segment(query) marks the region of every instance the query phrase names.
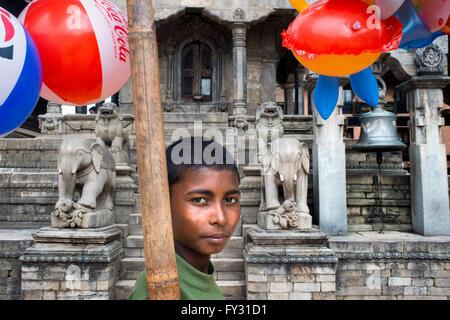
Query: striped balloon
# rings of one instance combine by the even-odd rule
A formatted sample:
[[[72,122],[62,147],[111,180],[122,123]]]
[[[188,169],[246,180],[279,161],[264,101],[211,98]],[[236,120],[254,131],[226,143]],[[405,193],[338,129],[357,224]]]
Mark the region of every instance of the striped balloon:
[[[84,105],[99,102],[118,92],[130,77],[130,62],[128,41],[127,20],[126,16],[122,10],[114,4],[106,0],[35,0],[24,9],[19,18],[33,37],[40,53],[43,67],[43,84],[41,93],[42,97],[52,102],[69,105]]]
[[[42,69],[38,51],[31,37],[20,22],[11,14],[0,7],[0,69],[1,73],[0,80],[0,137],[18,127],[26,120],[33,110],[39,98],[39,94],[42,84]]]

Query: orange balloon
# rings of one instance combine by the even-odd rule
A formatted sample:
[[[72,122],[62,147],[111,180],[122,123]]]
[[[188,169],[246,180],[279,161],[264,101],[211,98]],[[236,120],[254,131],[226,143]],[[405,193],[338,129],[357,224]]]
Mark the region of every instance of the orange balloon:
[[[305,0],[289,0],[289,1],[294,8],[298,11],[301,12],[305,10],[309,5]]]
[[[373,64],[379,57],[382,53],[364,53],[357,55],[320,55],[313,59],[309,60],[302,57],[293,52],[298,61],[310,70],[322,75],[331,76],[335,76],[333,77],[350,75],[361,71]]]

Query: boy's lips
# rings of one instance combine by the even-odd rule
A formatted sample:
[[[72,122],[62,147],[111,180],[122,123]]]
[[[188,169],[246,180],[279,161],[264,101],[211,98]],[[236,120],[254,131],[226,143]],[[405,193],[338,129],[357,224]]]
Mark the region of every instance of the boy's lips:
[[[203,237],[209,242],[215,244],[222,244],[226,242],[228,238],[228,235],[220,233],[221,234],[213,234],[205,236]]]

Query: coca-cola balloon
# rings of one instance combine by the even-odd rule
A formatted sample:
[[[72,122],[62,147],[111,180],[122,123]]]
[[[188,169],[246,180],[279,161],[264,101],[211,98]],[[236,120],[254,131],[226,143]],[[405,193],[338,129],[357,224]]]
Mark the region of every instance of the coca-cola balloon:
[[[22,12],[19,17],[35,41],[41,57],[43,69],[43,84],[41,94],[43,98],[56,103],[70,105],[84,105],[99,102],[119,91],[130,77],[130,62],[128,41],[127,20],[125,13],[114,4],[106,0],[34,0]]]
[[[0,138],[20,126],[28,117],[35,107],[38,101],[42,83],[42,69],[39,54],[33,40],[23,26],[14,16],[4,9],[0,7]]]

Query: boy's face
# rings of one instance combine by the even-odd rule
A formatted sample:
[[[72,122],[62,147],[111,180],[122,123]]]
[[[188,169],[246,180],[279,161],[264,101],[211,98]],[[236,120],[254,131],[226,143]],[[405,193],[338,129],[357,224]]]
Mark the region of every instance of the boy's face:
[[[185,170],[182,175],[181,180],[170,187],[172,220],[175,241],[180,245],[197,253],[206,256],[220,252],[224,247],[231,236],[238,222],[240,215],[240,195],[238,178],[236,172],[227,169],[219,170],[203,167],[202,168]]]

